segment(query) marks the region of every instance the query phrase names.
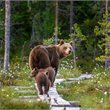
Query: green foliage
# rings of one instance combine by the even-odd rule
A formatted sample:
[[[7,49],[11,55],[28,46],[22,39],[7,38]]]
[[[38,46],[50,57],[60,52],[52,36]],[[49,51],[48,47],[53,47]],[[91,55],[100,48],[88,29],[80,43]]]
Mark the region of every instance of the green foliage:
[[[46,103],[42,102],[43,101],[37,102],[25,101],[17,100],[19,101],[11,100],[10,102],[5,100],[4,99],[5,103],[1,106],[5,106],[1,108],[6,109],[37,109],[41,110],[44,109],[48,109],[49,107]]]
[[[44,19],[43,22],[44,20],[43,25],[42,27],[40,26],[42,25],[38,26],[42,28],[44,29],[40,32],[42,32],[42,36],[44,36],[44,38],[51,37],[53,35],[54,29],[54,22],[53,24],[54,20],[54,17],[52,8],[50,7],[51,8],[47,8],[45,12],[43,12],[42,18]]]
[[[44,41],[44,45],[52,45],[54,43],[54,39],[52,38],[47,38],[49,39],[44,39],[43,43]]]
[[[81,71],[82,69],[82,73],[91,73],[93,69],[95,66],[95,62],[91,60],[92,59],[88,56],[85,58],[77,61],[77,65],[80,69]]]
[[[0,72],[0,81],[1,85],[9,85],[7,86],[12,85],[31,85],[33,82],[32,78],[30,78],[30,74],[31,76],[29,68],[28,63],[24,65],[25,64],[21,64],[17,63],[15,64],[11,64],[11,68],[10,66],[9,71],[10,72],[6,73],[2,70]]]
[[[108,50],[110,39],[109,33],[110,29],[110,23],[108,19],[109,19],[109,15],[107,16],[108,15],[103,15],[103,19],[97,23],[99,24],[95,26],[94,30],[95,36],[96,34],[97,39],[99,39],[98,43],[98,47],[100,48],[104,55],[101,55],[95,59],[98,61],[105,61],[105,59],[109,58],[108,54],[109,52],[109,48]]]
[[[86,38],[85,34],[84,36],[78,24],[76,22],[74,25],[74,33],[70,35],[73,40],[75,40],[79,39],[81,42],[81,40],[85,40]]]
[[[89,80],[81,81],[70,84],[62,84],[61,87],[66,89],[58,91],[63,94],[66,99],[75,100],[79,100],[84,110],[87,108],[106,109],[110,109],[108,97],[110,93],[109,84],[110,79],[109,71],[104,71],[104,68],[94,68],[96,61],[100,61],[103,63],[99,63],[102,65],[106,58],[110,57],[103,55],[109,53],[109,49],[105,49],[106,43],[110,41],[110,36],[106,34],[110,32],[110,22],[106,22],[107,16],[102,17],[105,12],[105,1],[74,1],[73,5],[74,9],[73,8],[74,14],[74,25],[73,27],[74,33],[69,36],[70,30],[69,24],[70,16],[70,1],[59,1],[59,15],[58,22],[59,34],[58,38],[64,39],[67,41],[74,40],[75,45],[76,55],[77,68],[74,69],[72,56],[66,57],[68,58],[62,60],[59,69],[59,74],[56,76],[60,78],[65,78],[76,77],[83,73],[89,72],[90,74],[92,71],[95,76]],[[2,45],[0,44],[0,69],[1,69],[0,74],[0,86],[10,85],[29,86],[33,84],[33,79],[30,78],[30,71],[28,65],[28,58],[30,51],[29,46],[33,36],[35,38],[34,41],[41,39],[40,40],[44,41],[44,44],[49,45],[54,43],[53,39],[51,38],[54,32],[55,16],[55,1],[33,1],[27,0],[29,1],[11,1],[11,39],[10,62],[10,68],[8,74],[4,73],[3,68],[4,43],[4,34],[5,8],[4,1],[0,1],[0,43],[2,40]],[[27,102],[19,100],[15,100],[12,98],[18,98],[16,93],[13,89],[7,88],[0,88],[0,105],[1,109],[28,109],[48,109],[48,107],[45,103],[41,102],[35,103],[31,102]],[[96,90],[97,87],[101,92]],[[34,33],[33,35],[32,30]]]
[[[1,15],[0,20],[0,38],[2,38],[3,40],[4,36],[4,25],[5,15],[4,17],[5,13],[4,15],[5,11],[3,6],[3,2],[0,2],[0,17]]]
[[[36,98],[34,101],[31,99],[26,99],[18,97],[20,96],[29,96],[33,95],[37,96],[37,94],[35,88],[33,87],[34,83],[34,81],[31,77],[30,79],[30,72],[29,67],[27,62],[24,66],[24,64],[19,64],[17,61],[16,64],[11,64],[11,66],[8,73],[6,74],[2,69],[0,72],[0,109],[38,109],[40,110],[45,109],[49,109],[49,105],[47,103],[40,101],[39,102]],[[26,87],[31,87],[30,89],[28,88],[25,89],[26,92],[21,93],[18,91],[24,91],[24,88],[20,88],[25,86]],[[29,92],[27,91],[31,90],[34,92]]]
[[[66,79],[69,78],[77,77],[82,73],[80,69],[78,68],[74,68],[73,63],[73,59],[66,58],[64,59],[60,62],[62,64],[60,64],[58,73],[59,73],[57,77],[64,78]]]
[[[96,58],[96,61],[106,62],[104,61],[108,58],[110,58],[110,56],[101,55],[101,56]],[[107,51],[107,53],[108,53],[108,52]]]
[[[11,98],[15,97],[17,93],[16,94],[16,90],[15,92],[13,88],[10,89],[10,87],[1,87],[0,90],[0,97],[3,98]]]
[[[76,56],[78,57],[77,64],[77,66],[81,68],[80,69],[85,73],[86,72],[91,72],[93,68],[95,65],[94,58],[93,60],[93,55],[94,51],[93,46],[94,41],[93,38],[89,38],[88,40],[88,36],[85,36],[82,31],[79,25],[78,24],[74,24],[74,33],[70,35],[73,40],[75,44],[74,45],[76,49],[75,48],[76,52]]]
[[[4,29],[5,31],[4,27],[5,15],[4,17],[5,13],[4,15],[5,12],[3,4],[3,1],[0,1],[0,60],[2,60],[4,53]]]
[[[108,16],[104,15],[103,16],[103,20],[98,22],[98,26],[95,26],[94,32],[96,35],[96,36],[100,35],[101,36],[102,35],[107,36],[107,30],[108,32],[107,28],[109,27],[109,23],[107,23],[107,20]]]
[[[18,94],[15,88],[11,86],[12,87],[1,87],[0,90],[0,109],[39,109],[40,110],[45,109],[49,109],[49,105],[44,102],[40,101],[36,101],[38,100],[34,101],[30,100],[32,99],[27,100],[20,98],[19,99],[20,94]]]
[[[30,42],[30,41],[34,39],[34,41],[39,40],[43,41],[47,44],[53,43],[53,41],[49,40],[48,39],[48,38],[52,39],[51,37],[53,36],[55,25],[55,2],[53,1],[11,1],[11,11],[11,40],[10,57],[10,61],[13,62],[20,61],[22,62],[27,61],[30,50],[29,48]],[[70,2],[68,1],[62,2],[64,1],[60,1],[59,4],[59,15],[58,22],[59,34],[57,38],[70,40],[70,36],[71,36],[72,40],[77,40],[75,41],[76,47],[76,56],[81,60],[85,59],[86,55],[90,56],[91,62],[98,56],[102,54],[104,52],[99,49],[99,48],[100,43],[103,43],[102,37],[100,37],[100,39],[94,35],[94,27],[99,20],[102,16],[104,12],[103,7],[104,9],[104,1],[99,1],[101,2],[95,1],[74,1],[73,11],[74,15],[78,15],[77,16],[73,16],[74,22],[74,33],[68,36],[70,33],[70,29],[69,25],[70,17],[69,12],[70,14]],[[5,8],[4,1],[0,1],[0,27],[1,25],[0,32],[0,38],[4,39],[4,32]],[[3,57],[4,50],[4,46],[3,45],[1,49],[0,47],[0,53]],[[101,31],[97,26],[95,30],[96,32]],[[100,46],[101,47],[104,51],[103,46]],[[105,26],[104,25],[103,22],[101,25]],[[108,26],[110,25],[108,22]],[[98,35],[98,34],[99,33],[95,34]],[[46,39],[47,41],[44,40]],[[98,41],[98,46],[97,44]]]
[[[104,67],[100,67],[100,66],[96,68],[94,68],[94,69],[92,73],[93,73],[93,77],[87,80],[83,80],[75,81],[69,83],[68,81],[68,83],[64,82],[57,86],[58,88],[58,92],[63,95],[63,97],[67,100],[71,100],[71,101],[73,100],[77,102],[78,101],[81,106],[81,108],[85,110],[89,108],[94,108],[98,110],[102,109],[100,110],[110,109],[110,104],[109,106],[110,101],[109,97],[110,93],[110,89],[109,85],[110,81],[110,71],[104,69]]]

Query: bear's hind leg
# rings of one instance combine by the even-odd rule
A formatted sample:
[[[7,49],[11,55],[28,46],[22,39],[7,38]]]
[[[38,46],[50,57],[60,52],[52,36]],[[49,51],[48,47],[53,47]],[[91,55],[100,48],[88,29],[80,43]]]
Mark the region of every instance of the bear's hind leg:
[[[37,84],[39,94],[42,95],[43,95],[43,89],[41,85],[39,84]]]
[[[48,93],[50,84],[49,81],[48,82],[44,87],[44,93],[47,94]]]

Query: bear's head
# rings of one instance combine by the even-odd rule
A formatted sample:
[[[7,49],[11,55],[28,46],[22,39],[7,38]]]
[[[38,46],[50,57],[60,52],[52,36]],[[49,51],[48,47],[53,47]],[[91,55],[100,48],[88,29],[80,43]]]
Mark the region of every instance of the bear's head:
[[[60,57],[61,58],[68,56],[73,50],[72,44],[73,46],[72,42],[68,43],[67,43],[62,40],[61,40],[59,44],[58,45],[58,46]]]
[[[38,73],[39,72],[38,68],[35,67],[31,72],[31,77],[35,77]]]

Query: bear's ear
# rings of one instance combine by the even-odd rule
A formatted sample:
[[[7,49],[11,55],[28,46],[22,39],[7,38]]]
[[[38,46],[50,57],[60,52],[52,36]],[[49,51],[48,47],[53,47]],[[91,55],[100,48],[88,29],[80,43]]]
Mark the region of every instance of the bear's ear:
[[[73,42],[71,41],[70,40],[70,45],[73,46]]]
[[[64,41],[62,40],[60,40],[60,45],[64,44]]]
[[[36,67],[35,66],[35,71],[38,72],[40,70]]]

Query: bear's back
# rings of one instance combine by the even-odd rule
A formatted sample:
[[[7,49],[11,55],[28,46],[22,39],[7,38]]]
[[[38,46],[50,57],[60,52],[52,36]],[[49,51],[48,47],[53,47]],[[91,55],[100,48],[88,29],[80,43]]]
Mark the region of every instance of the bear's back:
[[[50,62],[48,52],[44,46],[39,45],[39,46],[34,47],[31,51],[29,57],[29,65],[32,71],[36,66],[38,69],[42,68],[46,68],[50,66]]]
[[[36,76],[35,78],[38,84],[43,85],[41,86],[45,85],[44,86],[48,83],[48,77],[45,72],[46,71],[42,71],[40,70]]]

